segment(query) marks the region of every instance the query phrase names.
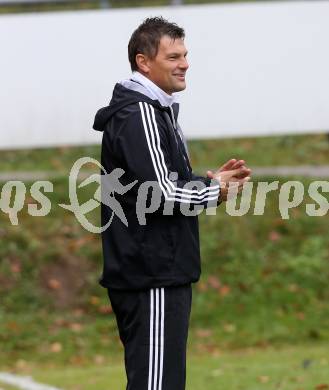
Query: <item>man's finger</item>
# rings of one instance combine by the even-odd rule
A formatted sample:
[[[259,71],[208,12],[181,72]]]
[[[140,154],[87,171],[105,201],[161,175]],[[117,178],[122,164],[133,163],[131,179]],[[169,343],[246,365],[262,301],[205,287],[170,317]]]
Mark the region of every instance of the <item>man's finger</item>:
[[[219,167],[219,171],[221,171],[225,170],[225,171],[237,169],[241,167],[245,164],[245,160],[243,160],[231,159],[220,168]]]
[[[207,177],[213,179],[214,177],[214,173],[212,171],[208,170],[206,174],[207,174]]]
[[[238,160],[234,159],[231,159],[228,161],[219,168],[219,171],[224,171],[231,170],[233,166],[236,162]]]
[[[234,163],[231,169],[237,169],[243,166],[244,166],[245,162],[244,160],[240,160],[236,161],[236,163]]]
[[[235,169],[231,170],[230,172],[233,178],[234,177],[239,178],[243,178],[249,175],[250,171],[249,169],[243,166],[242,167]]]

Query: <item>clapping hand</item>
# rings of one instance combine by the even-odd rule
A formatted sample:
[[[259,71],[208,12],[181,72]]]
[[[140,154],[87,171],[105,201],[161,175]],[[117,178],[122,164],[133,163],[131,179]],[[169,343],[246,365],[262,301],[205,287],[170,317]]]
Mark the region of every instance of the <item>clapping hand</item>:
[[[220,201],[227,201],[229,188],[233,186],[238,188],[238,193],[242,191],[244,184],[250,180],[251,170],[245,166],[245,161],[241,160],[231,159],[214,172],[209,170],[207,172],[207,177],[219,181],[221,189],[220,194]]]

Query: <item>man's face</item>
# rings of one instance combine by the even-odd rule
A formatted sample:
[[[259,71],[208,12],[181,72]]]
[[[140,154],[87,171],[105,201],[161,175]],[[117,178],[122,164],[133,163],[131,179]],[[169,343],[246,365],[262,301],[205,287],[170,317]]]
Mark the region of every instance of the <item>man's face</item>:
[[[157,85],[157,86],[170,95],[174,92],[178,92],[183,90],[186,88],[185,75],[189,66],[186,59],[187,51],[184,44],[184,40],[180,38],[174,40],[166,35],[161,38],[158,49],[158,52],[155,58],[146,60],[147,66],[147,71],[145,75],[147,77]]]

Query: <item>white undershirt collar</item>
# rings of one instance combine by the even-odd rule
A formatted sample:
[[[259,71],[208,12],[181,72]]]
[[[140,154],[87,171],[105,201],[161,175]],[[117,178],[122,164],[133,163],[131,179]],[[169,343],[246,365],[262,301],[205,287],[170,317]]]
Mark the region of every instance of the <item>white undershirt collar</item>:
[[[135,71],[132,75],[131,80],[133,80],[143,85],[149,92],[154,100],[158,100],[162,106],[166,107],[170,107],[173,103],[177,102],[177,97],[175,94],[169,95],[165,92],[149,79],[143,75],[139,72]]]

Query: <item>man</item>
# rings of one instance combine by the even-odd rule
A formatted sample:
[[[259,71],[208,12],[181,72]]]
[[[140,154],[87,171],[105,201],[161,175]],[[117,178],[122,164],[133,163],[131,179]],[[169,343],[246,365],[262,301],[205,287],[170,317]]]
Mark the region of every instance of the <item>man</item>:
[[[103,274],[100,282],[107,290],[116,317],[120,335],[125,351],[125,363],[129,390],[185,390],[186,358],[186,347],[192,296],[191,283],[198,281],[200,274],[200,259],[197,208],[215,207],[227,198],[227,183],[235,182],[240,191],[244,183],[249,180],[250,170],[244,166],[244,161],[230,160],[216,172],[207,171],[207,177],[196,176],[192,173],[186,144],[181,130],[177,122],[178,106],[173,93],[184,90],[186,86],[185,75],[188,68],[187,53],[184,43],[184,30],[160,17],[146,19],[132,34],[128,47],[129,60],[133,74],[131,78],[115,85],[110,105],[99,110],[95,118],[94,129],[104,131],[102,146],[102,164],[108,174],[119,167],[125,171],[120,180],[124,187],[137,180],[138,184],[123,194],[116,193],[115,197],[122,207],[127,223],[123,222],[108,206],[102,204],[102,226],[113,217],[111,225],[102,235],[104,262]],[[145,220],[139,217],[140,200],[146,193],[145,208],[154,212],[143,213]]]

